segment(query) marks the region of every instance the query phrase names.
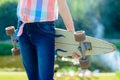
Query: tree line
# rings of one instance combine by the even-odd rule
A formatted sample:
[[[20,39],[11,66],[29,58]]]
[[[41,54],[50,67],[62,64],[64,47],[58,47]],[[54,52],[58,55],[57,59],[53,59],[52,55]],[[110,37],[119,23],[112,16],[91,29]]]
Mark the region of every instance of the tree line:
[[[116,38],[120,38],[117,34],[120,33],[120,4],[120,0],[89,0],[67,0],[70,10],[71,13],[74,21],[75,29],[78,30],[82,29],[85,30],[88,35],[94,36],[96,34],[95,31],[96,25],[93,20],[94,18],[98,20],[104,27],[105,28],[104,33],[105,33],[104,37],[110,37],[112,36],[107,35],[112,33],[115,37]],[[13,1],[11,0],[9,0],[5,2],[0,4],[0,41],[9,39],[9,38],[5,33],[5,28],[12,25],[16,27],[17,25],[17,19],[16,12],[17,4],[17,0]],[[59,21],[58,19],[55,23],[56,27],[61,28],[65,28],[65,26],[60,16],[59,17]],[[3,1],[5,0],[1,0]],[[111,37],[113,38],[113,36]]]

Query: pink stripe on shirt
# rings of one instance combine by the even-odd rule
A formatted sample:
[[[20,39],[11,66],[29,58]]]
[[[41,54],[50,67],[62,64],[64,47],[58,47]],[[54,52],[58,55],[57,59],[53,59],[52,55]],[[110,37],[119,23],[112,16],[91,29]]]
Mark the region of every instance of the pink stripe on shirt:
[[[25,21],[29,21],[28,20],[30,16],[31,4],[31,0],[29,0],[28,2],[27,0],[26,10]]]
[[[20,6],[21,13],[22,14],[20,15],[24,17],[25,13],[24,15],[24,10],[21,6],[24,6],[26,2],[27,1],[22,0],[20,1],[22,5]]]
[[[53,1],[49,0],[48,5],[48,9],[47,10],[49,14],[47,16],[47,20],[49,21],[53,19],[55,14],[54,15],[54,11],[55,5],[54,5],[56,0],[51,0]]]

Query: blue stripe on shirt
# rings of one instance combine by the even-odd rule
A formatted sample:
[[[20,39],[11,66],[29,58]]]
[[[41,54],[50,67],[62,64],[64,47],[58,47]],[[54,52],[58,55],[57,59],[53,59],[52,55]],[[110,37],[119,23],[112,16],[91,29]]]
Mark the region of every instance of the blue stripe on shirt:
[[[41,17],[42,4],[42,0],[37,0],[36,11],[35,17],[35,21],[39,21]]]

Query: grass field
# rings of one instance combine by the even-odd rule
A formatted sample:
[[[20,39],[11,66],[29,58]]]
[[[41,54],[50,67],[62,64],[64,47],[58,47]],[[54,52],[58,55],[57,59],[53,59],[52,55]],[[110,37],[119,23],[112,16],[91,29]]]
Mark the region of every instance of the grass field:
[[[90,77],[86,77],[72,76],[65,76],[59,77],[55,77],[55,80],[120,80],[117,76],[112,74],[111,76],[111,73],[106,75],[105,74],[99,75],[101,76],[93,77],[95,76]],[[0,72],[0,80],[28,80],[26,75],[25,72]]]

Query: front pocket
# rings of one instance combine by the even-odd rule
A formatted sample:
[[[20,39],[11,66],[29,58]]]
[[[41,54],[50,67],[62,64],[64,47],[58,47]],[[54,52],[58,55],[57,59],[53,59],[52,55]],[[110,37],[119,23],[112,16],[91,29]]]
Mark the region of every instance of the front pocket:
[[[44,22],[40,23],[37,23],[37,27],[43,32],[53,34],[55,33],[54,24],[53,22]]]

